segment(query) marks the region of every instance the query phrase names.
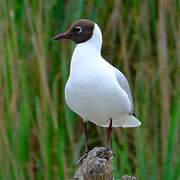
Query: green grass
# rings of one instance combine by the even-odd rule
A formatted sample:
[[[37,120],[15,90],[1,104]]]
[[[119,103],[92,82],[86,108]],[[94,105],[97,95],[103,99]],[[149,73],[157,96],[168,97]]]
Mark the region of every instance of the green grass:
[[[2,0],[0,4],[0,129],[0,179],[66,179],[71,178],[75,170],[74,163],[81,155],[84,149],[81,131],[82,126],[80,118],[70,111],[64,102],[64,87],[68,77],[70,60],[74,45],[70,42],[55,42],[51,39],[56,33],[65,31],[71,23],[80,18],[87,18],[93,20],[99,24],[102,30],[104,40],[102,53],[105,58],[124,73],[130,81],[134,102],[136,116],[141,120],[142,126],[135,129],[127,129],[115,128],[113,134],[113,150],[119,155],[120,159],[114,159],[114,168],[116,179],[125,174],[134,175],[139,179],[157,179],[174,180],[180,178],[180,148],[179,135],[180,127],[179,123],[180,117],[180,99],[179,78],[180,74],[179,33],[179,2],[175,0],[162,4],[160,0],[144,1],[135,0],[131,1],[95,1],[80,0],[74,1],[54,0],[50,1],[36,0],[29,1],[21,0],[8,1]],[[89,122],[90,140],[90,147],[106,145],[106,131],[102,128],[97,128]]]

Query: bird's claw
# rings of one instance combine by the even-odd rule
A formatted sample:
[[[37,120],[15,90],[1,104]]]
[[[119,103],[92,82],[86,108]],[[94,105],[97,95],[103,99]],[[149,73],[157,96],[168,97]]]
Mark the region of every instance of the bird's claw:
[[[88,153],[88,152],[84,154],[75,164],[77,166],[79,166],[86,157],[87,157]]]

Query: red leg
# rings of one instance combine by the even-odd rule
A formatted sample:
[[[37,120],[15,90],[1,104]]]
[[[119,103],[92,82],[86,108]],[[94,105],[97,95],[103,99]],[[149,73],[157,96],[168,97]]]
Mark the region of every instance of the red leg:
[[[83,159],[87,157],[85,156],[87,156],[89,151],[88,142],[88,132],[87,123],[88,122],[84,121],[84,126],[83,130],[84,136],[85,152],[83,156],[76,162],[76,165],[80,165],[78,164],[82,163]]]
[[[88,122],[84,121],[84,127],[83,131],[85,138],[85,152],[87,153],[89,151],[88,144],[88,132],[87,123]]]
[[[108,130],[108,147],[111,148],[112,148],[112,119],[110,119]]]

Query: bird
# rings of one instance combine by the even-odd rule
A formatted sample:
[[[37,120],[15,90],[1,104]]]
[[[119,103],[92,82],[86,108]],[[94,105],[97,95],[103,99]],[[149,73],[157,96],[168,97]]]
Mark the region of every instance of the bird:
[[[70,73],[65,88],[65,100],[70,109],[80,116],[84,121],[84,129],[86,149],[88,149],[88,143],[87,122],[90,121],[99,126],[108,128],[108,143],[111,144],[112,128],[117,127],[127,128],[140,126],[141,122],[134,116],[133,111],[133,102],[130,87],[127,79],[123,73],[113,66],[107,61],[103,58],[101,54],[102,42],[102,33],[99,26],[94,22],[90,20],[86,19],[80,19],[73,24],[65,33],[59,33],[52,38],[55,40],[70,39],[76,43],[76,45],[72,55],[70,66]]]

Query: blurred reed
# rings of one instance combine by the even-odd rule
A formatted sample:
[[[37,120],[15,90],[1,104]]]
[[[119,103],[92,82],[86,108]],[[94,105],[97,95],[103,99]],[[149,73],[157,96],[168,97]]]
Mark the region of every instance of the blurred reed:
[[[125,73],[130,82],[133,96],[136,116],[142,121],[142,126],[135,129],[114,129],[113,144],[113,149],[119,156],[121,160],[114,160],[115,176],[119,177],[124,174],[135,174],[138,179],[155,179],[174,180],[180,178],[180,142],[178,141],[180,128],[179,124],[180,116],[180,91],[179,87],[180,81],[180,62],[179,19],[180,5],[177,0],[125,1],[117,0],[95,1],[80,0],[74,1],[54,0],[50,1],[40,0],[33,1],[17,0],[1,0],[0,5],[0,131],[0,179],[67,179],[72,176],[74,169],[74,163],[80,156],[83,151],[83,137],[81,133],[81,122],[78,117],[67,108],[64,99],[64,87],[68,77],[70,60],[74,45],[69,42],[54,43],[51,38],[58,32],[63,32],[71,23],[80,18],[87,18],[93,20],[99,24],[102,30],[104,39],[102,54],[111,63]],[[106,129],[97,127],[89,122],[90,140],[91,147],[98,146],[106,144]]]

